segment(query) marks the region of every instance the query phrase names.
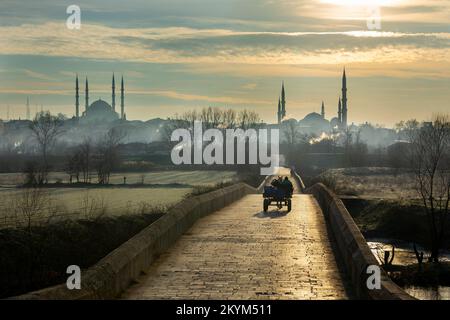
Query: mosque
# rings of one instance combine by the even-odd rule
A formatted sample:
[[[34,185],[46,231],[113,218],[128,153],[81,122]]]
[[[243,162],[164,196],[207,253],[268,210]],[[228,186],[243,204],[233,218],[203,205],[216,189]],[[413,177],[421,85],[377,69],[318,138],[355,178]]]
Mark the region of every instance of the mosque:
[[[80,115],[79,87],[79,83],[78,74],[76,77],[76,81],[75,88],[76,86],[75,105],[75,117],[80,120],[84,122],[112,122],[120,119],[122,120],[126,120],[126,117],[124,101],[124,84],[123,75],[121,80],[120,101],[120,115],[116,110],[115,78],[113,73],[112,80],[112,96],[111,105],[105,101],[101,99],[95,101],[91,104],[89,104],[89,90],[88,79],[86,76],[85,89],[85,109]]]
[[[307,128],[313,128],[320,130],[329,131],[333,129],[344,130],[348,127],[347,83],[346,71],[344,67],[342,79],[342,95],[340,98],[339,96],[337,117],[335,117],[330,120],[326,120],[325,107],[324,103],[322,100],[321,113],[313,112],[306,115],[303,119],[299,121],[299,126]],[[281,96],[278,102],[278,113],[277,111],[278,124],[282,123],[286,116],[286,95],[284,83],[282,85]]]

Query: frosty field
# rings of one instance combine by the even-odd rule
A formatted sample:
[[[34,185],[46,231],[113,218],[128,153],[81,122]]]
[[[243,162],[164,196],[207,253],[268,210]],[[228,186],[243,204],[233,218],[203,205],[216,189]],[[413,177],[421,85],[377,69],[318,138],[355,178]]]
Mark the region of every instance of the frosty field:
[[[193,185],[211,185],[225,181],[229,181],[236,177],[236,173],[232,171],[172,171],[163,171],[136,173],[115,173],[111,175],[110,182],[112,184],[124,184],[124,177],[126,177],[126,184],[138,184],[143,182],[145,184],[173,184],[175,183]],[[13,186],[20,185],[24,180],[22,173],[4,173],[0,175],[0,186]],[[68,175],[62,172],[51,172],[49,179],[49,183],[61,182],[65,183],[69,183],[69,179]],[[96,177],[92,175],[92,182],[95,183]]]
[[[17,174],[0,174],[0,227],[10,226],[18,220],[26,220],[27,211],[38,211],[33,214],[33,220],[38,221],[66,218],[75,219],[109,215],[113,216],[140,213],[145,213],[154,207],[161,206],[170,206],[175,204],[192,191],[192,186],[211,185],[232,180],[237,176],[234,172],[209,171],[167,171],[163,172],[115,174],[111,177],[111,185],[103,187],[94,185],[90,187],[58,187],[42,188],[41,194],[36,197],[24,188],[15,188],[19,179]],[[50,182],[65,181],[61,178],[67,177],[62,173],[52,173]],[[127,185],[123,184],[123,176],[127,177]]]
[[[337,192],[342,195],[356,195],[368,199],[417,199],[418,195],[415,189],[415,181],[412,173],[405,170],[400,170],[397,172],[391,168],[374,168],[365,167],[361,168],[333,169],[328,171],[328,174],[331,174],[336,183]]]

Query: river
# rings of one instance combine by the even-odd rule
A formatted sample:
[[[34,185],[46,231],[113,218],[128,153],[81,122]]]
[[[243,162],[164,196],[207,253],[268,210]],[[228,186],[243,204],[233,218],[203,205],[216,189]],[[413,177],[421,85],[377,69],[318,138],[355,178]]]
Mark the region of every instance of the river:
[[[415,264],[417,262],[412,243],[390,239],[382,238],[371,238],[366,241],[377,259],[378,259],[377,253],[377,249],[384,246],[386,250],[390,250],[391,244],[395,244],[395,255],[393,264],[402,265]],[[407,293],[416,298],[422,300],[450,300],[450,287],[420,287],[410,286],[403,288]],[[441,261],[450,262],[450,252],[444,252],[441,257]],[[424,251],[424,249],[418,246],[418,251]]]

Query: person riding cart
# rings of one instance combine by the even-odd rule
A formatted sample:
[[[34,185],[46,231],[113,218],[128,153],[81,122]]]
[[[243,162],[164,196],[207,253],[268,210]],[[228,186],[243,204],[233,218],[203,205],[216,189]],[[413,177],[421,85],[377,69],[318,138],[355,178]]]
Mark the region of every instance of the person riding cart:
[[[286,178],[281,182],[280,187],[281,188],[288,194],[291,194],[292,196],[293,190],[293,186],[291,182],[288,177],[284,177]]]
[[[278,209],[282,209],[284,203],[288,208],[288,212],[292,211],[291,210],[291,206],[292,202],[291,200],[293,192],[293,186],[288,177],[285,178],[279,177],[271,182],[271,186],[264,187],[264,195],[263,193],[264,201],[264,205],[263,207],[265,212],[267,212],[270,205],[275,202]]]

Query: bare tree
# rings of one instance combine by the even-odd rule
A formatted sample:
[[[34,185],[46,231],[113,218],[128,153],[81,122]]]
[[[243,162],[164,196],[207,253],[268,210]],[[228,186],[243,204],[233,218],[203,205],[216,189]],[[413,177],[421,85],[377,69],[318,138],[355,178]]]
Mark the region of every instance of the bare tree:
[[[75,177],[77,184],[80,180],[80,174],[82,169],[80,168],[82,167],[81,162],[81,155],[78,149],[73,153],[73,154],[69,156],[65,167],[65,171],[70,177],[70,183],[72,183]]]
[[[420,124],[416,119],[411,119],[406,121],[407,122],[402,121],[396,125],[396,127],[398,134],[399,139],[407,139],[411,138],[412,134],[417,131],[418,128],[419,130]]]
[[[68,158],[65,168],[66,173],[70,175],[70,181],[71,183],[74,177],[78,183],[81,177],[83,183],[90,183],[90,175],[92,163],[93,149],[93,145],[90,138],[85,138],[83,142],[74,149],[72,153]]]
[[[28,161],[25,165],[24,172],[24,185],[27,186],[34,186],[38,184],[38,178],[39,172],[38,165],[36,162],[32,161]]]
[[[217,128],[220,126],[224,127],[223,126],[224,118],[224,111],[218,108],[213,108],[212,113],[212,126],[213,128]]]
[[[342,144],[344,149],[345,163],[346,166],[364,166],[366,163],[366,158],[368,151],[367,144],[362,141],[361,136],[361,129],[353,133],[348,127],[343,133],[342,140]]]
[[[32,122],[30,126],[31,131],[33,136],[39,145],[42,156],[42,165],[38,179],[38,183],[41,184],[47,183],[47,178],[49,170],[48,155],[51,149],[54,145],[58,136],[62,133],[63,120],[59,117],[51,115],[49,111],[38,113],[35,118]]]
[[[199,114],[196,110],[192,110],[192,111],[185,112],[179,119],[188,123],[188,128],[193,128],[195,122],[201,120],[201,114]]]
[[[31,233],[32,227],[34,223],[42,222],[42,220],[46,214],[50,214],[50,198],[48,192],[41,188],[23,188],[12,200],[11,207],[14,211],[16,224],[17,224],[25,228],[30,235]]]
[[[235,128],[236,122],[236,117],[237,119],[236,113],[233,109],[229,109],[223,112],[223,124],[224,128],[226,128],[230,129]]]
[[[204,128],[208,129],[214,127],[213,120],[213,110],[210,106],[209,108],[206,108],[202,109],[200,116],[200,120],[201,120],[204,126]]]
[[[287,143],[292,146],[297,144],[298,140],[300,137],[300,133],[297,121],[293,119],[283,122],[283,133]]]
[[[246,109],[244,110],[239,112],[237,117],[237,121],[239,128],[246,130],[246,129],[253,128],[257,127],[260,123],[260,118],[258,114],[256,112],[247,110]]]
[[[79,146],[78,151],[80,155],[80,162],[83,179],[84,184],[85,183],[89,183],[90,181],[91,169],[92,163],[92,159],[93,147],[92,142],[89,138],[85,138],[82,144]]]
[[[426,124],[411,133],[412,148],[411,159],[415,174],[416,189],[422,200],[427,217],[430,231],[431,248],[430,262],[438,262],[441,248],[444,239],[446,222],[449,213],[450,193],[450,123],[448,115],[437,115],[434,119],[432,123]]]
[[[109,130],[105,137],[99,141],[95,158],[95,165],[97,172],[98,180],[99,184],[108,184],[110,177],[112,171],[119,161],[118,148],[121,142],[125,138],[125,134],[121,131],[113,128],[114,129]]]

